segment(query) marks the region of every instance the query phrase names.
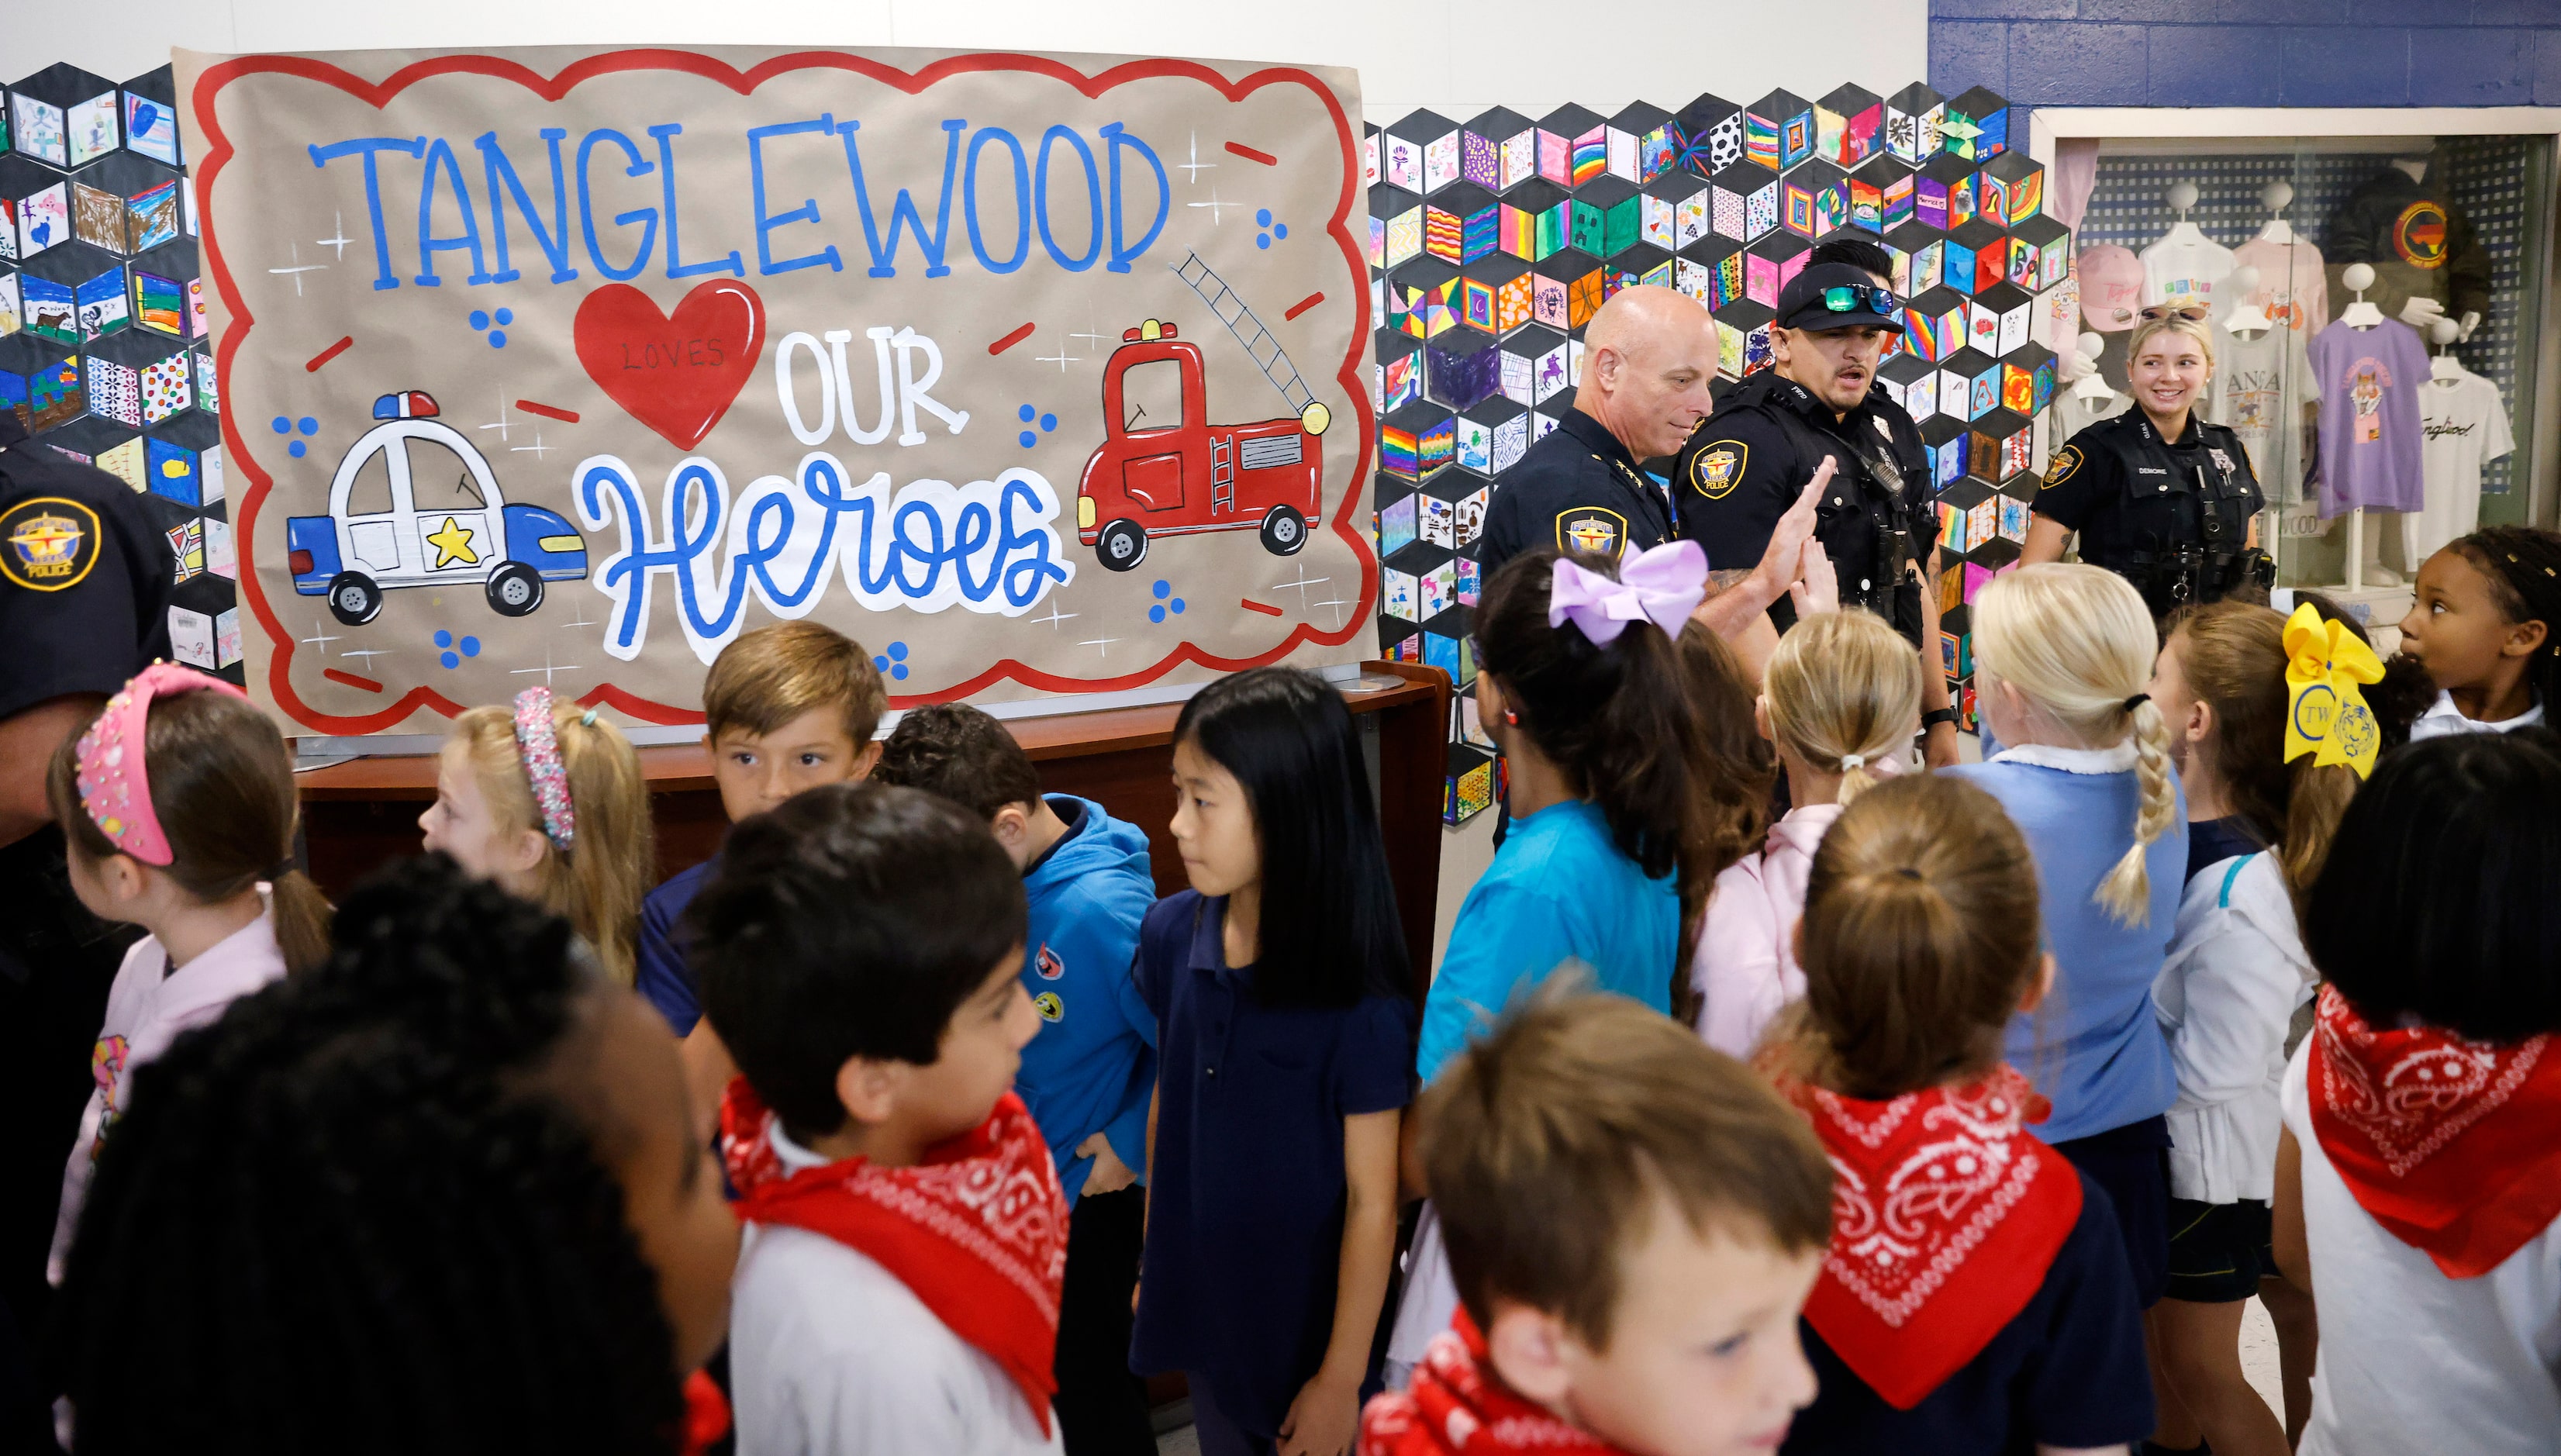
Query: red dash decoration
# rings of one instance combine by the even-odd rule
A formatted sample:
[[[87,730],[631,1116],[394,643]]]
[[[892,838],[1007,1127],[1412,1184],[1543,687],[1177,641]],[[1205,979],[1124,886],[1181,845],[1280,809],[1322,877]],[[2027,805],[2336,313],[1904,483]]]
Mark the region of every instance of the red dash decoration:
[[[1237,142],[1231,141],[1225,144],[1225,150],[1232,154],[1269,166],[1278,166],[1278,160],[1274,155],[1249,147]]]
[[[1016,329],[1004,335],[987,346],[987,351],[990,356],[998,355],[1031,335],[1035,330],[1035,322],[1027,322]]]
[[[343,337],[308,360],[304,367],[307,373],[315,373],[353,345],[352,335]]]
[[[334,668],[325,668],[322,675],[326,680],[374,693],[380,693],[385,690],[381,683]]]
[[[1284,311],[1284,321],[1293,321],[1299,316],[1321,303],[1325,296],[1323,292],[1319,291],[1307,296]]]
[[[527,400],[520,400],[516,402],[517,407],[531,413],[567,423],[578,423],[582,419],[579,412],[548,405]]]
[[[1242,599],[1241,604],[1245,609],[1277,617],[1285,615],[1284,611],[1280,607],[1255,601],[1251,599]]]

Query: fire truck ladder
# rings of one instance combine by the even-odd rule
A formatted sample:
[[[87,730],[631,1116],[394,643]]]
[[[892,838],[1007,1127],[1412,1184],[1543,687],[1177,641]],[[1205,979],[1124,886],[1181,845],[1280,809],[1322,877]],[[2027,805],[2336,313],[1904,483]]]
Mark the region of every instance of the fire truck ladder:
[[[1234,507],[1234,461],[1230,438],[1222,435],[1213,435],[1210,441],[1212,494],[1212,509],[1214,513],[1232,511]]]
[[[1193,251],[1188,250],[1183,261],[1171,265],[1183,281],[1202,297],[1212,312],[1240,342],[1269,382],[1280,393],[1292,410],[1303,415],[1316,400],[1280,344],[1240,296]],[[1214,471],[1214,497],[1218,480],[1232,480],[1232,466],[1215,466]],[[1221,477],[1218,470],[1230,471]]]

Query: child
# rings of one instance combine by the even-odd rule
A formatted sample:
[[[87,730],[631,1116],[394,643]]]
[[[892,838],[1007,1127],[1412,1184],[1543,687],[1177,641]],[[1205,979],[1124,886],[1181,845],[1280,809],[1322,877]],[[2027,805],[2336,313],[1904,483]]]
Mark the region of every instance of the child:
[[[1984,762],[1946,769],[1992,793],[2017,825],[2036,859],[2042,917],[2058,967],[2058,989],[2038,1018],[2013,1017],[2003,1053],[2053,1104],[2045,1139],[2109,1194],[2144,1307],[2165,1290],[2167,1252],[2166,1112],[2176,1097],[2175,1073],[2150,1005],[2183,882],[2188,837],[2160,711],[2146,693],[2158,639],[2153,621],[2136,591],[2115,572],[2084,565],[2045,564],[2010,570],[1986,587],[1973,609],[1978,704],[1998,750]]]
[[[427,1453],[674,1452],[688,1416],[679,1380],[718,1344],[738,1237],[666,1037],[643,1002],[605,982],[563,921],[429,858],[390,867],[352,894],[338,915],[336,958],[235,1003],[218,1027],[185,1035],[140,1076],[140,1094],[107,1143],[70,1260],[59,1341],[84,1453]]]
[[[2314,1030],[2287,1068],[2276,1184],[2275,1248],[2280,1266],[2318,1303],[2320,1344],[2304,1456],[2442,1451],[2492,1456],[2561,1450],[2561,1139],[2560,982],[2552,972],[2561,939],[2561,738],[2531,729],[2422,741],[2386,756],[2349,805],[2305,910],[2306,946],[2325,979]]]
[[[1953,777],[1933,775],[1883,783],[1842,810],[1814,857],[1798,940],[1806,998],[1774,1037],[1765,1063],[1811,1120],[1836,1172],[1831,1245],[1806,1310],[1807,1342],[1820,1391],[1791,1432],[1786,1450],[1804,1453],[2121,1451],[2153,1425],[2138,1305],[2108,1198],[2098,1184],[2025,1129],[2042,1100],[1999,1053],[2005,1029],[2045,995],[2055,964],[2041,949],[2037,872],[2027,844],[1991,795]]]
[[[134,1070],[161,1054],[180,1033],[218,1021],[232,1002],[290,972],[306,971],[327,955],[329,907],[312,882],[292,863],[298,800],[291,761],[277,728],[238,688],[176,665],[157,662],[124,685],[85,732],[58,746],[46,780],[54,818],[64,829],[72,887],[85,906],[105,920],[139,925],[149,932],[128,950],[112,986],[90,1062],[95,1081],[66,1168],[48,1272],[58,1285],[96,1160],[111,1128],[131,1104]]]
[[[1361,1456],[1431,1456],[1451,1452],[1625,1452],[1635,1456],[1721,1456],[1772,1449],[1815,1390],[1795,1324],[1830,1229],[1830,1169],[1801,1121],[1741,1065],[1703,1047],[1685,1028],[1617,997],[1543,997],[1460,1053],[1423,1096],[1420,1147],[1462,1302],[1453,1326],[1434,1339],[1408,1392],[1377,1397],[1363,1416]]]
[[[2361,770],[2350,763],[2319,764],[2311,743],[2288,762],[2294,689],[2288,674],[2300,650],[2343,663],[2352,657],[2374,679],[2382,669],[2351,623],[2330,624],[2307,601],[2289,622],[2270,609],[2226,599],[2178,618],[2158,657],[2150,692],[2170,728],[2190,821],[2189,865],[2171,948],[2154,990],[2155,1015],[2167,1040],[2180,1091],[2171,1112],[2168,1295],[2151,1312],[2162,1427],[2156,1445],[2186,1451],[2203,1441],[2225,1456],[2286,1456],[2286,1433],[2244,1375],[2237,1349],[2245,1302],[2257,1292],[2278,1319],[2295,1427],[2308,1399],[2310,1310],[2278,1275],[2269,1254],[2269,1215],[2289,1027],[2315,982],[2299,930],[2300,902],[2315,877]],[[2336,692],[2323,676],[2308,691]]]
[[[1192,889],[1163,899],[1146,915],[1134,977],[1157,1025],[1158,1084],[1150,1131],[1148,1223],[1130,1364],[1138,1373],[1185,1372],[1203,1456],[1345,1451],[1353,1440],[1397,1237],[1399,1120],[1410,1095],[1415,1018],[1405,945],[1355,728],[1336,690],[1305,671],[1264,667],[1214,682],[1186,703],[1175,728],[1176,840]]]
[[[711,667],[703,690],[707,748],[726,817],[733,823],[776,805],[805,788],[864,778],[881,752],[873,737],[887,706],[886,686],[870,655],[857,643],[822,624],[804,620],[777,623],[744,633],[723,649]],[[694,979],[676,935],[684,909],[716,867],[716,857],[677,873],[647,894],[641,911],[636,984],[681,1039],[692,1033],[701,1015]]]
[[[1510,829],[1493,862],[1462,900],[1426,1001],[1416,1069],[1426,1083],[1496,1014],[1569,962],[1587,968],[1595,987],[1667,1013],[1681,961],[1685,912],[1701,903],[1713,876],[1702,852],[1709,763],[1701,718],[1693,711],[1677,643],[1706,589],[1705,560],[1694,543],[1671,543],[1615,564],[1540,548],[1517,556],[1488,584],[1474,617],[1480,713],[1507,762]],[[1449,1324],[1456,1299],[1430,1206],[1416,1230],[1389,1353],[1393,1383]]]
[[[1020,984],[1026,913],[1021,879],[984,827],[947,801],[911,789],[839,783],[810,790],[739,824],[686,918],[707,1019],[744,1072],[723,1106],[724,1154],[749,1229],[735,1283],[729,1355],[741,1454],[1058,1451],[1051,1397],[1068,1214],[1049,1150],[1009,1084],[1040,1020]]]
[[[1768,847],[1721,872],[1707,905],[1690,974],[1700,1000],[1696,1029],[1710,1045],[1737,1056],[1749,1056],[1763,1030],[1785,1004],[1803,995],[1803,977],[1790,948],[1814,849],[1840,811],[1879,777],[1898,769],[1920,729],[1921,672],[1909,643],[1873,614],[1852,610],[1808,617],[1782,638],[1765,676],[1757,721],[1785,766],[1793,808],[1770,829]]]
[[[2419,660],[2441,689],[2437,702],[2411,726],[2413,740],[2464,731],[2501,731],[2545,722],[2561,679],[2561,535],[2525,527],[2503,526],[2479,530],[2435,553],[2421,566],[2411,610],[2399,625],[2402,654]]]
[[[653,832],[647,792],[635,751],[621,732],[592,710],[554,702],[550,689],[536,686],[518,694],[512,709],[481,706],[458,717],[438,757],[437,798],[420,818],[426,850],[447,854],[466,871],[567,918],[614,981],[629,986],[634,978],[634,944],[642,889],[653,863]]]
[[[1146,1198],[1141,1183],[1147,1111],[1154,1085],[1153,1020],[1129,976],[1141,921],[1155,898],[1146,835],[1086,798],[1041,794],[1038,771],[1009,731],[991,716],[960,703],[909,709],[887,740],[873,779],[940,794],[984,819],[1023,877],[1029,912],[1022,982],[1044,1024],[1024,1052],[1014,1086],[1050,1147],[1072,1214],[1058,1348],[1056,1407],[1069,1456],[1111,1451],[1152,1453],[1155,1446],[1144,1387],[1129,1372],[1127,1358]]]
[[[1713,879],[1763,849],[1770,825],[1779,770],[1769,742],[1758,729],[1758,693],[1734,648],[1694,618],[1680,632],[1677,651],[1692,720],[1700,727],[1705,771],[1692,789],[1699,803],[1700,833],[1696,851],[1701,873]],[[1696,1023],[1702,1011],[1694,982],[1682,977],[1673,987],[1672,1014],[1683,1022]],[[1702,906],[1684,906],[1693,914],[1703,913]]]

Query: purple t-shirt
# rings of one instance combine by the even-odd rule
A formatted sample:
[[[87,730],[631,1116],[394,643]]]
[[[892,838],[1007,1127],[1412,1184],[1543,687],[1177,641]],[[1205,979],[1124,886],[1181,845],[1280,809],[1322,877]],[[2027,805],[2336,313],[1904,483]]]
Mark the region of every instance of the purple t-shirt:
[[[2359,508],[2412,514],[2423,510],[2422,425],[2417,389],[2430,373],[2425,348],[2414,328],[2390,318],[2366,331],[2333,321],[2309,344],[2308,359],[2320,391],[2319,462],[2321,479],[2318,514],[2326,520]]]

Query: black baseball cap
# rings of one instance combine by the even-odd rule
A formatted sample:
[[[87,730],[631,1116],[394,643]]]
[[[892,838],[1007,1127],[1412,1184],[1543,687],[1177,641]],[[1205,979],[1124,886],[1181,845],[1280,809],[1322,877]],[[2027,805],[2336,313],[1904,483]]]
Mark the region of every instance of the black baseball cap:
[[[1878,286],[1874,276],[1858,266],[1846,262],[1809,264],[1783,288],[1779,301],[1776,323],[1779,327],[1815,331],[1872,325],[1899,334],[1905,331],[1899,303],[1890,290]]]

